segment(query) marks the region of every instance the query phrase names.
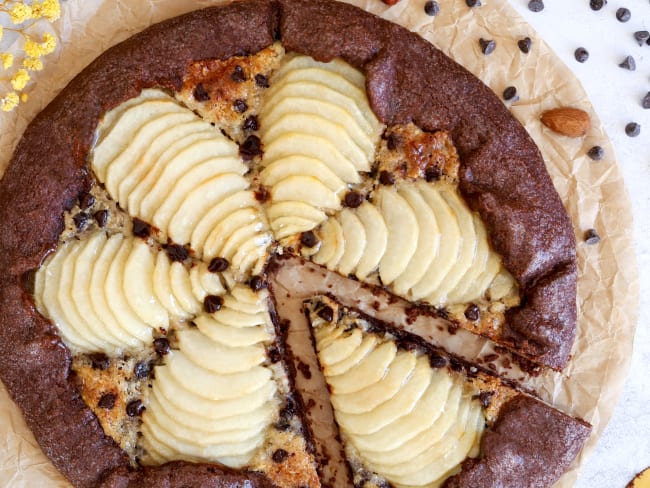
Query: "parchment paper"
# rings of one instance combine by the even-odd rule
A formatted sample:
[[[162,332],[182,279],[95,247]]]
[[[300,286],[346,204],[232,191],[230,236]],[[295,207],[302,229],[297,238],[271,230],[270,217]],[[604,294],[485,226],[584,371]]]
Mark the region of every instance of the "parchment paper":
[[[554,182],[571,216],[577,236],[580,274],[578,293],[579,328],[571,362],[562,374],[549,373],[530,382],[545,400],[570,413],[582,417],[594,425],[594,433],[573,468],[556,486],[564,488],[572,486],[577,478],[580,465],[593,449],[598,438],[611,416],[629,368],[638,305],[638,281],[633,247],[630,205],[612,147],[580,84],[570,71],[505,0],[483,0],[483,7],[470,9],[461,0],[440,0],[440,14],[431,18],[423,12],[424,0],[403,0],[390,8],[378,0],[347,0],[352,3],[413,30],[432,42],[487,83],[499,96],[506,86],[516,86],[521,99],[511,105],[512,113],[522,122],[541,148]],[[183,0],[152,0],[145,2],[134,0],[70,0],[62,4],[62,18],[54,27],[61,43],[56,52],[47,58],[45,70],[38,74],[29,101],[14,112],[0,114],[0,175],[4,172],[14,148],[27,123],[86,65],[104,50],[154,22],[219,2]],[[13,488],[38,486],[59,487],[69,486],[39,449],[21,414],[0,383],[0,485]],[[554,134],[540,124],[539,115],[543,110],[558,106],[576,106],[590,113],[593,126],[585,138],[573,139]],[[497,48],[490,56],[484,56],[477,45],[480,37],[496,40]],[[594,227],[603,239],[598,245],[588,246],[583,242],[584,230]],[[585,154],[596,143],[604,148],[606,156],[602,161],[592,162]],[[533,38],[533,48],[527,56],[519,51],[516,41],[525,36]]]

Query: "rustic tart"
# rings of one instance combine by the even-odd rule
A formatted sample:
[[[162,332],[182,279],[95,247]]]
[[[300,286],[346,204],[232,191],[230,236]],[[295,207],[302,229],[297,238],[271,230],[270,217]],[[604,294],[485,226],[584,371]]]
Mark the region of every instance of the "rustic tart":
[[[561,370],[569,359],[576,326],[576,254],[572,227],[533,140],[485,85],[418,36],[348,5],[327,1],[255,1],[200,10],[156,25],[107,51],[75,78],[29,126],[0,185],[0,310],[0,375],[47,455],[74,486],[277,486],[282,487],[551,486],[572,463],[592,429],[586,422],[566,415],[519,387],[519,381],[546,368]]]

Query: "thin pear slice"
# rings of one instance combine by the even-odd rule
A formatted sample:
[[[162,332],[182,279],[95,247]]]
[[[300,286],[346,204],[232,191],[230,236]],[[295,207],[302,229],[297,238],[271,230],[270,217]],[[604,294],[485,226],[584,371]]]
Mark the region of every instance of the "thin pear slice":
[[[289,176],[274,186],[271,191],[272,202],[300,200],[315,207],[336,210],[341,206],[339,197],[314,177],[308,176]]]
[[[357,349],[358,349],[362,341],[362,331],[356,328],[339,338],[333,343],[320,350],[318,353],[319,360],[324,364],[334,364],[348,357]]]
[[[258,274],[261,270],[257,268],[257,263],[265,257],[269,246],[272,242],[273,238],[270,232],[265,231],[256,234],[251,238],[242,243],[230,258],[233,268],[243,273],[251,272],[251,268],[254,268],[251,274]]]
[[[262,300],[255,302],[245,302],[238,300],[232,295],[228,294],[223,297],[223,307],[231,309],[237,311],[249,314],[263,313],[268,311],[268,306],[266,302]]]
[[[419,232],[416,250],[407,267],[395,280],[392,286],[396,294],[405,296],[412,286],[421,280],[438,252],[441,236],[433,211],[420,194],[415,185],[407,183],[398,188],[400,195],[406,200],[413,210],[418,223]]]
[[[210,272],[208,268],[208,264],[204,262],[200,262],[190,269],[190,280],[192,288],[192,292],[196,300],[202,303],[207,295],[215,295],[219,296],[225,294],[226,290],[223,285],[219,274]]]
[[[266,313],[249,314],[226,308],[222,308],[213,314],[212,313],[213,318],[223,324],[235,327],[254,327],[266,324]]]
[[[426,298],[427,301],[435,305],[442,305],[447,303],[447,296],[452,289],[459,283],[463,276],[472,265],[475,258],[477,243],[477,238],[472,215],[468,207],[460,198],[456,191],[448,189],[443,189],[440,193],[455,214],[461,233],[461,245],[457,260],[453,266],[433,293]]]
[[[366,246],[362,255],[357,265],[355,274],[359,279],[363,280],[373,271],[378,267],[381,260],[386,251],[388,240],[388,231],[383,216],[375,206],[369,202],[364,201],[361,206],[356,209],[355,213],[362,223],[364,227],[366,236]]]
[[[438,191],[438,185],[434,186],[425,182],[417,182],[419,191],[429,206],[433,209],[440,232],[445,237],[441,239],[438,253],[425,274],[419,282],[411,288],[412,297],[416,300],[420,300],[435,291],[456,261],[461,247],[461,235],[459,226],[454,213]]]
[[[343,253],[345,244],[344,240],[342,227],[336,218],[330,218],[323,226],[320,233],[323,239],[319,252],[314,257],[314,261],[319,264],[325,265],[329,270],[334,270],[338,264]]]
[[[106,169],[106,178],[104,182],[105,186],[109,193],[114,199],[119,200],[119,186],[124,179],[130,174],[151,145],[162,133],[171,128],[190,121],[196,118],[194,114],[188,110],[183,109],[179,107],[178,112],[166,113],[152,119],[139,128],[131,138],[127,140],[127,144],[119,155],[109,163]]]
[[[71,306],[75,307],[79,315],[86,323],[94,335],[113,347],[106,347],[104,351],[115,348],[117,353],[124,346],[124,342],[115,337],[110,329],[105,327],[102,321],[93,308],[90,294],[91,278],[93,270],[106,242],[106,235],[102,232],[97,232],[84,242],[79,244],[83,247],[77,256],[74,266],[72,278]]]
[[[226,239],[222,248],[220,251],[220,255],[232,262],[234,254],[246,243],[251,242],[257,244],[256,239],[264,230],[264,224],[261,220],[261,215],[258,214],[258,220],[236,230]]]
[[[227,400],[242,397],[260,389],[264,383],[271,381],[271,370],[260,366],[252,368],[247,371],[225,375],[215,374],[195,365],[182,354],[177,353],[171,355],[167,363],[171,373],[178,381],[183,381],[188,390],[210,400]]]
[[[479,298],[479,293],[475,296],[467,296],[467,293],[478,280],[481,275],[485,270],[488,262],[489,255],[491,251],[489,246],[487,234],[485,227],[477,214],[473,213],[472,216],[476,233],[476,249],[474,259],[471,265],[459,281],[456,286],[449,294],[447,300],[448,303],[464,303]]]
[[[231,214],[236,210],[256,206],[257,202],[252,191],[248,191],[248,182],[245,178],[241,177],[226,184],[220,184],[211,189],[211,196],[208,200],[214,200],[211,206],[197,222],[191,233],[190,242],[193,249],[202,256],[204,244],[212,230],[227,216]],[[230,179],[229,175],[226,179]]]
[[[263,346],[253,346],[242,348],[236,348],[225,346],[217,342],[212,341],[198,330],[184,330],[177,332],[180,348],[194,364],[207,370],[220,374],[228,374],[246,371],[264,362],[266,354]]]
[[[276,240],[280,240],[286,237],[312,230],[320,224],[320,221],[316,221],[299,217],[291,216],[293,217],[281,217],[271,221],[271,228],[274,234]]]
[[[221,249],[228,238],[239,229],[250,224],[259,222],[259,211],[255,208],[250,207],[236,210],[228,215],[224,215],[223,219],[214,227],[206,239],[203,249],[203,254],[206,259],[211,259],[220,255]]]
[[[144,241],[136,240],[132,250],[126,261],[124,272],[124,290],[126,298],[132,308],[144,323],[155,328],[169,328],[169,317],[167,312],[155,297],[153,289],[153,279],[155,258],[149,247]]]
[[[169,101],[170,99],[169,95],[162,91],[157,89],[144,89],[138,96],[125,101],[104,114],[100,121],[98,128],[99,136],[102,136],[108,133],[123,114],[125,112],[136,105],[140,104],[144,101],[152,100]],[[98,142],[102,141],[102,137],[98,137]]]
[[[104,288],[104,292],[106,300],[118,323],[126,332],[134,336],[143,342],[148,343],[152,342],[152,329],[137,316],[129,304],[125,296],[124,281],[124,269],[133,244],[133,239],[123,238],[120,236],[121,243],[112,263],[109,267]],[[114,235],[111,239],[115,239]]]
[[[317,61],[311,57],[302,55],[296,55],[285,62],[278,71],[277,76],[281,77],[284,73],[313,68],[315,67],[331,73],[336,73],[356,86],[365,89],[365,77],[360,71],[340,59],[336,58],[328,62],[321,62]]]
[[[153,275],[153,290],[156,297],[159,302],[171,315],[177,318],[186,319],[192,317],[178,302],[172,289],[171,276],[171,263],[166,253],[161,252],[157,254]]]
[[[319,160],[311,157],[296,155],[288,156],[272,162],[267,162],[267,165],[260,175],[261,182],[267,186],[273,186],[287,177],[294,175],[312,176],[317,179],[332,191],[338,195],[345,191],[347,187],[344,181],[342,180],[328,167]]]
[[[187,270],[181,262],[171,262],[169,278],[171,285],[171,289],[176,301],[185,312],[190,316],[198,313],[201,309],[201,305],[194,296],[190,279],[189,274]]]
[[[301,201],[288,200],[280,202],[274,203],[267,209],[267,215],[270,221],[272,222],[278,219],[288,217],[296,217],[307,220],[317,222],[322,222],[328,217],[324,212],[308,204]]]
[[[359,183],[361,180],[360,176],[354,165],[346,159],[332,142],[323,137],[307,134],[300,131],[283,133],[273,140],[265,141],[265,156],[262,162],[269,161],[275,161],[283,158],[297,155],[316,159],[320,161],[331,170],[334,174],[347,183]]]
[[[316,341],[316,347],[319,352],[333,343],[344,334],[345,329],[334,325],[328,326],[323,325],[315,329],[314,334]],[[376,341],[369,340],[365,339],[363,343],[354,351],[350,355],[346,361],[346,364],[344,368],[342,360],[337,363],[343,372],[358,363],[362,358],[374,348]],[[321,362],[323,366],[327,366],[326,362],[322,361]]]
[[[205,315],[200,315],[194,321],[200,331],[214,341],[230,347],[244,347],[266,342],[272,337],[262,327],[248,327],[238,328],[225,325]]]
[[[338,263],[338,270],[342,275],[347,276],[355,270],[367,246],[367,241],[365,229],[363,224],[353,211],[349,209],[344,209],[338,216],[342,228],[345,245],[343,254]]]
[[[465,293],[464,296],[459,299],[459,303],[469,302],[484,297],[486,291],[499,273],[501,269],[501,258],[494,252],[490,250],[485,269],[471,285]]]
[[[410,205],[397,192],[394,188],[381,186],[376,194],[376,201],[388,230],[388,238],[386,250],[380,261],[379,272],[383,283],[388,286],[404,271],[415,253],[419,237],[419,229],[416,217]]]

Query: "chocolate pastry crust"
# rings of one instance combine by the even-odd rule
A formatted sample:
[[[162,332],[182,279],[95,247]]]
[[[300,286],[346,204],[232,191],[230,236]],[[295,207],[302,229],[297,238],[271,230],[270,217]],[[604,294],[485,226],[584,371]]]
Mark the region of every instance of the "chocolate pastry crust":
[[[38,313],[29,290],[30,275],[54,247],[63,228],[63,214],[90,185],[86,159],[101,115],[149,86],[179,90],[189,62],[255,53],[281,38],[286,48],[326,61],[339,56],[366,72],[369,101],[379,118],[387,124],[413,122],[426,130],[449,129],[461,156],[461,192],[486,223],[495,249],[504,257],[504,264],[520,284],[523,306],[510,312],[503,340],[535,360],[560,370],[566,363],[575,333],[576,264],[574,235],[568,217],[546,171],[542,157],[529,135],[487,87],[420,37],[351,6],[326,0],[252,0],[198,11],[157,24],[105,52],[72,81],[28,127],[0,184],[0,309],[4,315],[0,331],[0,375],[13,399],[22,408],[27,422],[45,453],[75,486],[256,486],[272,486],[267,479],[254,473],[232,472],[216,465],[171,463],[162,467],[130,470],[126,455],[103,432],[96,418],[82,401],[70,373],[70,353],[60,339],[55,326]]]

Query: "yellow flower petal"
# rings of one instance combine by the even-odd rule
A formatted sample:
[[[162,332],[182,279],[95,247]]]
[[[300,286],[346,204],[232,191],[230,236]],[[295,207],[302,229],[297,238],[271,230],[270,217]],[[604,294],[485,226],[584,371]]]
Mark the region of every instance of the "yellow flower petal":
[[[19,69],[12,78],[11,83],[14,90],[19,91],[23,89],[30,80],[30,76],[26,69]]]
[[[23,63],[23,67],[31,71],[41,71],[43,68],[43,64],[41,60],[37,58],[29,58],[29,57],[24,59]]]
[[[18,94],[14,92],[9,92],[4,98],[0,99],[0,109],[5,112],[12,111],[20,102]]]
[[[0,60],[2,64],[3,69],[8,69],[12,66],[14,61],[14,57],[13,54],[9,53],[0,53]]]
[[[20,96],[20,101],[23,102],[23,103],[28,101],[29,97],[30,96],[26,93],[21,93]]]
[[[42,14],[45,18],[51,22],[57,20],[60,16],[60,5],[58,0],[44,0],[42,4]]]
[[[13,24],[21,24],[26,20],[32,18],[32,10],[30,6],[22,3],[15,3],[9,12],[11,20]]]

